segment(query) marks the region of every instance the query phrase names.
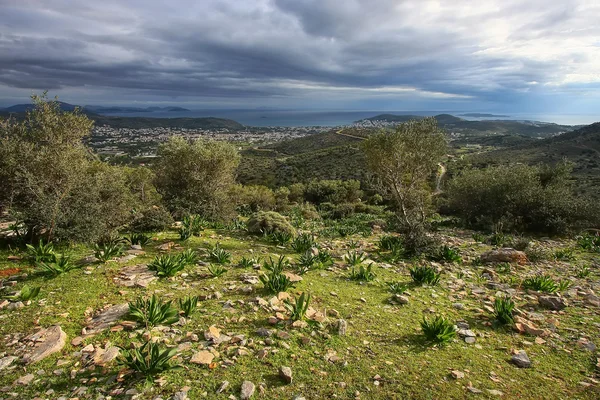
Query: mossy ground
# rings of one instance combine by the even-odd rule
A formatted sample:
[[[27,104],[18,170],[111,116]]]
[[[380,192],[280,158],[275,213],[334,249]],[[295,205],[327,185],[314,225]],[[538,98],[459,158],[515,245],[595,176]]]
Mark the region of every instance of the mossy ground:
[[[386,282],[394,280],[410,282],[408,271],[409,262],[386,262],[377,250],[378,235],[318,240],[319,244],[330,249],[336,261],[331,269],[309,271],[290,293],[311,292],[311,306],[325,313],[335,311],[348,322],[348,335],[340,336],[330,326],[310,324],[306,329],[293,329],[283,322],[274,327],[266,321],[273,312],[249,302],[258,296],[268,300],[274,295],[265,292],[260,282],[249,295],[241,292],[240,274],[259,272],[235,266],[242,257],[282,254],[297,259],[289,246],[279,247],[241,232],[207,230],[180,245],[203,252],[216,242],[232,253],[232,263],[220,278],[207,277],[205,266],[186,267],[185,274],[152,282],[147,289],[117,287],[112,279],[123,266],[150,262],[159,251],[155,247],[169,241],[179,242],[175,231],[155,235],[152,243],[144,247],[147,254],[125,263],[92,264],[51,279],[37,275],[27,262],[6,261],[8,255],[22,253],[5,250],[0,255],[0,270],[19,267],[29,276],[18,280],[14,290],[25,284],[42,286],[40,297],[22,309],[0,311],[0,353],[11,354],[10,341],[14,334],[30,334],[42,327],[59,324],[68,335],[67,345],[61,351],[36,364],[2,371],[0,386],[5,388],[2,398],[72,398],[75,388],[85,386],[88,390],[78,398],[96,398],[101,393],[106,396],[117,386],[137,389],[141,399],[167,398],[188,385],[190,399],[238,396],[242,381],[249,380],[264,388],[264,392],[257,391],[256,398],[289,399],[301,394],[308,399],[338,398],[391,399],[494,398],[502,391],[504,398],[541,399],[600,399],[596,354],[577,345],[582,336],[598,343],[600,328],[600,309],[577,298],[577,288],[598,290],[597,255],[576,251],[576,259],[568,262],[548,261],[515,268],[494,277],[495,281],[516,289],[524,276],[544,270],[555,276],[573,280],[571,305],[562,312],[543,310],[519,288],[514,298],[520,310],[542,314],[545,321],[535,322],[544,328],[557,319],[555,332],[538,345],[532,337],[519,334],[508,327],[492,327],[493,317],[485,308],[499,289],[488,289],[481,273],[485,267],[472,265],[470,261],[491,246],[475,243],[467,232],[445,231],[443,237],[461,249],[463,264],[441,264],[442,274],[440,284],[434,287],[410,287],[408,305],[392,305]],[[119,367],[114,364],[72,376],[69,371],[82,369],[80,359],[72,354],[82,348],[70,345],[70,340],[79,335],[88,315],[108,304],[120,304],[155,292],[163,298],[178,299],[190,294],[212,294],[217,291],[223,296],[200,302],[196,312],[183,326],[174,326],[180,338],[191,332],[203,337],[203,332],[213,324],[229,334],[241,334],[254,341],[249,354],[236,357],[228,352],[226,343],[218,348],[220,354],[213,369],[188,362],[198,343],[192,343],[191,349],[181,352],[177,359],[184,368],[163,374],[161,381],[150,388],[139,381],[115,382]],[[420,320],[438,313],[454,321],[465,320],[478,335],[476,344],[467,344],[460,338],[442,347],[425,342],[420,332]],[[342,257],[353,246],[366,252],[375,263],[376,280],[367,282],[350,281]],[[132,331],[108,332],[86,339],[83,345],[111,343],[124,346],[141,341]],[[532,361],[532,368],[521,369],[509,363],[512,349],[525,349]],[[290,339],[275,338],[269,347],[255,331],[262,327],[289,332]],[[294,380],[287,386],[278,376],[278,367],[292,367]],[[89,247],[77,246],[67,250],[77,259],[94,253]],[[13,385],[14,380],[31,372],[36,379],[28,386]],[[577,274],[583,264],[591,266],[591,275],[579,278]],[[54,376],[58,360],[67,360],[63,374]],[[270,351],[264,359],[259,359],[255,353],[264,347]],[[573,246],[568,242],[545,242],[547,246]],[[217,390],[225,380],[230,382],[228,389],[217,395]],[[451,370],[464,371],[464,378],[453,379]],[[487,289],[486,294],[474,295],[473,288]],[[482,390],[480,394],[471,393],[468,386]],[[459,302],[465,306],[461,310],[453,305]],[[340,359],[332,363],[332,353]],[[223,307],[231,299],[231,307]]]

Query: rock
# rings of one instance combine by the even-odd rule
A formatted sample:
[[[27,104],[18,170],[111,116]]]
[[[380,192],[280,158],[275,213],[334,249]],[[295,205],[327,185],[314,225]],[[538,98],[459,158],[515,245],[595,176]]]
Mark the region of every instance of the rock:
[[[514,328],[520,333],[526,333],[533,336],[540,336],[544,337],[549,335],[550,333],[548,330],[541,329],[536,326],[530,321],[526,319],[519,316],[515,316],[514,321]]]
[[[229,385],[229,381],[226,381],[226,380],[222,382],[219,388],[216,393],[218,394],[222,393],[227,389]]]
[[[567,305],[564,299],[560,297],[556,296],[541,296],[537,298],[540,306],[549,309],[557,311],[564,309]]]
[[[114,279],[115,284],[127,287],[138,287],[147,288],[151,282],[157,279],[156,273],[149,270],[146,264],[136,264],[136,265],[125,267],[120,270],[118,275]]]
[[[290,367],[281,366],[279,370],[279,375],[287,384],[291,384],[293,379],[292,376],[292,371]]]
[[[288,271],[287,271],[283,273],[285,274],[284,275],[288,277],[288,278],[292,283],[296,283],[302,281],[303,279],[301,276]]]
[[[451,372],[451,376],[455,379],[463,379],[464,377],[464,373],[460,371],[456,370],[452,370]]]
[[[292,327],[298,329],[303,329],[307,327],[308,327],[308,323],[305,321],[301,320],[297,320],[292,323]]]
[[[88,324],[84,330],[83,336],[86,337],[92,336],[110,328],[112,326],[129,312],[129,307],[127,303],[121,304],[112,306],[103,311],[91,320]]]
[[[4,370],[5,369],[11,365],[16,359],[17,361],[17,357],[13,356],[7,356],[0,359],[0,371]]]
[[[204,336],[206,340],[217,340],[221,335],[221,330],[216,327],[215,325],[211,325],[208,329],[208,330],[204,332]]]
[[[251,398],[254,394],[256,388],[255,384],[247,380],[242,383],[240,397],[243,400],[247,400]]]
[[[71,340],[71,345],[75,347],[77,347],[81,345],[83,343],[84,339],[83,337],[79,336],[78,336]]]
[[[596,345],[588,339],[586,338],[580,338],[577,342],[578,347],[582,349],[587,350],[591,352],[595,352],[596,350]]]
[[[35,344],[33,351],[23,357],[23,361],[29,364],[37,362],[53,354],[62,350],[66,343],[67,335],[57,324],[46,329],[42,329],[36,333],[24,339]]]
[[[7,309],[11,311],[23,308],[25,307],[24,303],[20,301],[16,302],[12,302],[9,304],[8,305]]]
[[[173,242],[168,242],[163,244],[162,244],[156,247],[158,250],[163,251],[167,251],[171,249],[176,244]]]
[[[483,263],[491,263],[495,264],[502,263],[509,263],[523,265],[529,262],[525,253],[511,248],[502,248],[500,249],[496,249],[483,253],[480,258]]]
[[[521,350],[518,353],[514,354],[511,358],[511,362],[520,368],[528,368],[531,366],[531,362],[528,356],[525,351]]]
[[[257,335],[258,335],[262,337],[270,337],[273,335],[273,331],[265,328],[260,328],[256,331]]]
[[[15,383],[16,384],[25,386],[28,385],[34,380],[35,376],[32,374],[28,374],[26,375],[21,377],[16,380]]]
[[[105,366],[117,358],[120,352],[119,348],[115,346],[111,346],[106,349],[98,348],[94,354],[93,359],[95,365],[101,366]]]
[[[407,296],[398,294],[395,294],[393,297],[393,301],[402,305],[405,305],[409,303],[409,299]]]
[[[343,319],[339,319],[337,325],[337,331],[340,336],[345,336],[347,333],[347,321]]]
[[[210,365],[215,357],[213,353],[212,353],[208,351],[204,350],[198,352],[193,355],[190,361],[191,362],[196,364],[205,365]]]

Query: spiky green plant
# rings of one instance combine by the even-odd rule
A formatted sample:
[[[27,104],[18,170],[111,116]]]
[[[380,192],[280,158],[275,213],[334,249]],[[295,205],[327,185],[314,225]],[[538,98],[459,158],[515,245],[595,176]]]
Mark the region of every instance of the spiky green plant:
[[[423,285],[425,284],[433,286],[438,284],[442,273],[436,273],[435,269],[429,266],[424,265],[420,265],[409,269],[410,275],[414,282],[418,285]]]
[[[303,292],[296,300],[295,302],[291,302],[290,300],[286,300],[284,304],[287,309],[290,313],[290,317],[292,321],[304,320],[311,298],[310,294],[307,295]]]
[[[180,253],[179,256],[186,265],[192,265],[196,264],[197,258],[197,252],[192,249],[187,249]]]
[[[498,246],[501,247],[507,245],[511,243],[511,236],[507,235],[502,232],[496,232],[491,235],[490,235],[488,239],[488,243],[494,246]]]
[[[119,242],[112,242],[99,243],[95,244],[94,248],[95,252],[95,257],[99,260],[105,263],[110,260],[123,254],[124,252],[124,248]]]
[[[51,242],[44,244],[41,239],[37,245],[26,244],[27,251],[27,255],[30,261],[34,263],[43,262],[47,263],[51,263],[55,261],[56,257],[54,246]]]
[[[574,250],[569,248],[564,248],[566,249],[559,249],[554,252],[553,256],[555,260],[560,261],[570,261],[575,260],[576,256],[575,258]]]
[[[390,292],[393,294],[402,294],[408,289],[408,285],[406,283],[398,281],[390,281],[392,282],[387,282],[388,287]]]
[[[259,278],[262,283],[267,291],[274,293],[285,292],[290,288],[295,286],[288,277],[281,272],[277,271],[273,271],[266,274],[260,274]]]
[[[276,261],[270,256],[268,262],[266,259],[263,264],[263,268],[272,273],[282,273],[286,269],[290,267],[290,263],[288,259],[284,255],[280,255]]]
[[[509,297],[497,297],[494,302],[494,317],[499,323],[504,325],[513,323],[513,313],[515,305],[514,301]]]
[[[293,237],[292,233],[283,231],[276,231],[272,232],[267,235],[269,240],[274,243],[278,245],[282,246],[289,242],[290,242]]]
[[[593,234],[586,232],[581,235],[577,237],[577,244],[583,249],[590,252],[600,252],[600,233]]]
[[[306,251],[305,253],[301,255],[298,262],[296,266],[296,271],[301,275],[302,275],[309,271],[314,267],[317,262],[317,256],[310,251]]]
[[[299,235],[292,241],[291,246],[294,251],[298,253],[304,253],[317,245],[313,236],[307,233],[303,233]]]
[[[221,265],[217,264],[211,264],[208,266],[208,270],[212,277],[219,277],[226,273],[227,269]]]
[[[365,261],[367,257],[363,252],[351,251],[344,255],[344,259],[348,264],[352,266],[356,266],[360,264]]]
[[[41,288],[40,286],[32,286],[24,285],[19,292],[13,295],[5,296],[6,299],[13,301],[17,301],[26,302],[35,298],[39,295]]]
[[[200,216],[196,215],[188,215],[183,218],[181,226],[179,229],[180,239],[182,240],[186,240],[193,236],[199,236],[201,231],[205,228],[202,227],[207,223]]]
[[[124,238],[130,245],[137,245],[144,246],[151,242],[151,237],[148,235],[144,233],[138,232],[131,232],[129,235]]]
[[[591,273],[591,271],[590,267],[586,265],[587,266],[581,266],[578,270],[576,276],[581,279],[589,277]]]
[[[424,317],[421,323],[422,331],[427,340],[442,344],[445,344],[451,341],[456,335],[456,331],[453,324],[448,320],[441,316],[435,316],[434,318],[428,319]]]
[[[171,301],[162,302],[155,294],[149,299],[140,297],[134,301],[129,303],[129,310],[128,319],[134,321],[144,324],[148,328],[162,324],[167,325],[173,324],[179,320],[178,314],[178,310],[173,306]]]
[[[558,283],[558,292],[563,292],[568,290],[572,284],[572,283],[570,280],[566,279],[564,280],[560,280]]]
[[[506,262],[502,263],[500,263],[496,265],[496,271],[501,274],[505,274],[510,273],[512,267],[510,263]]]
[[[182,368],[178,365],[171,365],[170,360],[177,354],[177,348],[163,348],[158,344],[148,340],[143,346],[130,349],[121,347],[119,356],[117,360],[118,364],[143,376],[148,383],[153,383],[156,376],[164,372]]]
[[[63,254],[59,256],[55,256],[54,261],[50,262],[39,262],[34,265],[48,275],[55,277],[62,274],[70,271],[74,269],[78,268],[78,266],[70,262],[70,256]]]
[[[185,298],[181,299],[179,299],[179,305],[185,317],[190,317],[196,309],[199,298],[198,296],[186,296]]]
[[[556,293],[559,289],[559,285],[551,276],[547,275],[537,275],[525,279],[522,284],[524,288],[549,293]]]
[[[148,269],[156,272],[158,277],[169,277],[173,276],[185,268],[186,264],[185,260],[179,255],[164,254],[156,256],[152,262],[148,265]]]
[[[373,263],[370,263],[366,268],[361,264],[357,270],[356,267],[352,267],[349,277],[352,280],[369,282],[375,279],[375,274],[372,270]]]
[[[472,235],[473,240],[478,243],[485,243],[486,241],[486,236],[483,234],[478,232],[474,232]]]
[[[260,258],[248,258],[244,256],[244,257],[239,261],[238,266],[242,268],[250,268],[254,267],[254,265],[259,263],[260,262]]]
[[[329,252],[324,250],[320,249],[316,256],[316,261],[319,265],[319,268],[321,268],[332,265],[333,263],[333,258]]]
[[[214,262],[221,264],[227,264],[230,262],[231,258],[231,253],[222,248],[221,248],[219,243],[217,243],[214,247],[209,250],[209,258]]]
[[[430,257],[432,259],[436,261],[442,262],[453,263],[458,263],[462,262],[462,257],[461,257],[458,249],[454,248],[445,245],[436,250]]]

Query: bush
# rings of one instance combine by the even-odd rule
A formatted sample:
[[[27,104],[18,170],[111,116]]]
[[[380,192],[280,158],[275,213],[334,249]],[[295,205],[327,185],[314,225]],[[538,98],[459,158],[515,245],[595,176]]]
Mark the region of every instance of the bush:
[[[501,324],[512,324],[513,320],[513,311],[515,307],[515,304],[511,298],[507,297],[496,297],[494,304],[494,316],[497,321]]]
[[[148,269],[157,272],[158,277],[169,277],[173,276],[178,272],[184,269],[186,265],[186,259],[179,255],[175,255],[168,254],[156,256],[154,260],[148,265]]]
[[[294,251],[298,253],[303,253],[307,251],[316,246],[315,238],[310,234],[304,233],[295,238],[292,242],[291,246]]]
[[[275,193],[268,187],[260,185],[251,185],[247,186],[237,185],[233,189],[233,195],[235,203],[239,211],[244,215],[248,215],[254,212],[263,211],[270,211],[275,209],[277,203]]]
[[[362,265],[359,266],[358,270],[355,269],[355,266],[352,267],[349,277],[352,280],[369,282],[375,279],[376,274],[372,272],[372,267],[373,263],[370,263],[366,268]]]
[[[360,189],[360,182],[356,180],[349,180],[345,181],[339,180],[313,180],[307,184],[304,193],[304,199],[314,204],[329,203],[339,204],[342,203],[353,203],[358,201],[362,195],[362,191]]]
[[[149,299],[139,298],[134,301],[129,303],[129,310],[128,319],[137,322],[144,324],[146,328],[151,328],[157,325],[164,324],[169,325],[174,323],[179,320],[177,309],[171,305],[172,301],[163,302],[154,295]]]
[[[434,268],[427,266],[417,266],[409,269],[411,277],[416,284],[420,285],[427,284],[432,286],[437,284],[442,274],[436,273]]]
[[[171,227],[174,221],[170,213],[162,207],[153,206],[134,214],[133,219],[128,226],[132,232],[157,232],[164,231]]]
[[[563,163],[555,167],[515,165],[492,167],[480,170],[473,169],[464,171],[458,176],[451,180],[448,189],[448,210],[460,216],[467,225],[488,230],[498,226],[505,230],[553,234],[561,234],[583,224],[598,224],[597,217],[589,218],[594,215],[590,210],[590,203],[573,192],[570,180],[571,166]]]
[[[278,232],[289,233],[287,234],[293,235],[295,231],[291,224],[288,222],[287,218],[277,212],[269,211],[259,211],[251,216],[247,222],[248,233],[259,234]]]
[[[456,331],[453,324],[444,318],[445,317],[437,316],[430,320],[424,318],[421,324],[422,331],[427,340],[433,341],[439,343],[444,344],[452,340],[456,335]]]
[[[132,349],[120,348],[120,354],[118,360],[118,364],[144,376],[147,382],[153,382],[155,375],[172,370],[180,369],[181,367],[177,365],[170,365],[169,360],[175,356],[177,352],[177,348],[162,348],[159,344],[148,341],[144,345]]]

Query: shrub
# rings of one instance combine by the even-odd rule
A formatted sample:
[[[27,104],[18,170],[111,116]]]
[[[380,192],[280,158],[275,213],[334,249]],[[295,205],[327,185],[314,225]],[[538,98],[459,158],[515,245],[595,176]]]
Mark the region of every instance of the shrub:
[[[185,298],[181,299],[179,299],[179,304],[184,316],[186,317],[190,317],[196,309],[199,298],[198,296],[186,296]]]
[[[280,255],[278,259],[275,262],[272,257],[269,257],[269,260],[264,262],[263,265],[264,269],[272,273],[281,273],[285,270],[283,269],[289,268],[290,264],[288,260],[286,259],[284,255]]]
[[[523,282],[523,287],[527,289],[549,293],[556,293],[559,289],[559,285],[551,276],[547,275],[537,275],[537,276],[526,278]]]
[[[37,268],[42,270],[45,273],[53,277],[57,276],[75,269],[79,267],[71,263],[69,256],[62,254],[61,256],[57,256],[53,261],[49,262],[45,262],[41,261],[35,264]]]
[[[290,317],[292,321],[304,320],[305,316],[307,310],[311,299],[311,295],[309,294],[307,295],[303,292],[296,300],[295,302],[291,302],[290,300],[286,300],[284,304],[287,309],[290,313]]]
[[[170,213],[165,208],[156,206],[151,206],[139,212],[135,213],[132,220],[129,225],[130,230],[134,232],[157,232],[164,231],[173,225],[174,221]]]
[[[285,217],[277,212],[269,211],[261,211],[252,215],[247,222],[247,228],[249,233],[258,234],[262,234],[266,233],[268,234],[276,232],[285,233],[292,235],[294,234],[294,229]]]
[[[242,215],[248,215],[254,212],[263,211],[270,211],[276,208],[276,198],[274,192],[268,187],[260,185],[250,185],[246,186],[240,185],[236,185],[233,189],[233,193],[235,204]]]
[[[118,360],[118,364],[144,376],[147,382],[153,382],[156,375],[172,370],[180,369],[181,367],[177,365],[173,365],[169,363],[170,359],[174,357],[177,352],[177,348],[162,348],[159,344],[149,341],[140,347],[129,349],[120,347],[120,354]]]
[[[117,242],[107,242],[105,243],[97,244],[96,243],[94,247],[95,251],[95,257],[102,262],[106,262],[110,260],[123,254],[124,252],[123,246]]]
[[[352,266],[356,266],[360,264],[366,260],[367,258],[366,254],[363,253],[363,252],[351,251],[344,255],[344,259],[348,264]]]
[[[222,266],[217,264],[217,265],[210,264],[208,268],[209,273],[214,277],[219,277],[223,275],[223,274],[227,272],[227,270],[226,268]]]
[[[144,324],[147,329],[161,324],[169,325],[174,323],[179,320],[177,309],[171,305],[172,301],[163,302],[154,295],[149,299],[139,298],[134,301],[129,303],[129,310],[128,319],[137,322]]]
[[[251,258],[246,258],[245,256],[238,262],[239,267],[244,268],[252,268],[254,265],[259,263],[260,262],[259,259]]]
[[[380,251],[393,251],[397,248],[402,246],[402,238],[398,236],[386,235],[384,235],[379,239],[378,244]]]
[[[422,331],[427,340],[443,344],[450,342],[456,335],[456,331],[453,324],[442,316],[436,316],[431,320],[424,318],[421,324]]]
[[[589,266],[583,266],[579,268],[576,275],[579,278],[586,278],[590,276],[591,272],[591,270]]]
[[[515,307],[515,304],[511,298],[507,297],[497,297],[494,302],[494,316],[497,321],[501,324],[513,324],[513,311]]]
[[[186,265],[192,265],[196,264],[197,258],[198,257],[196,252],[192,249],[187,249],[180,253],[179,256]]]
[[[575,256],[574,251],[573,249],[568,248],[566,249],[559,249],[554,252],[553,256],[555,260],[560,261],[570,261],[575,260]]]
[[[123,238],[131,245],[137,245],[144,246],[151,242],[151,237],[143,233],[135,232],[131,232],[128,237]]]
[[[307,184],[304,193],[305,200],[317,205],[326,202],[338,204],[343,203],[354,203],[358,201],[362,195],[362,191],[360,189],[360,182],[356,180],[348,180],[344,181],[340,180],[313,180]]]
[[[180,229],[179,227],[179,232],[181,240],[186,240],[193,236],[199,236],[201,231],[204,229],[203,226],[206,223],[203,218],[197,215],[187,215],[182,219],[182,223]]]
[[[387,283],[389,290],[392,294],[402,294],[408,289],[408,285],[405,283],[397,281],[393,281]]]
[[[230,263],[231,257],[231,253],[222,248],[221,248],[219,243],[217,243],[214,247],[209,250],[209,258],[214,262],[221,264],[226,264]]]
[[[411,277],[416,284],[421,285],[425,284],[433,286],[438,284],[442,273],[436,273],[435,269],[429,266],[416,266],[409,269]]]
[[[594,252],[600,252],[600,233],[591,234],[586,232],[576,238],[577,240],[577,244],[583,249],[587,251]]]
[[[259,279],[267,290],[272,293],[277,293],[286,291],[290,288],[295,286],[294,285],[287,276],[280,272],[269,272],[271,273],[259,275]]]
[[[26,244],[27,251],[27,255],[30,261],[34,263],[39,262],[51,262],[55,261],[56,257],[53,244],[50,242],[45,245],[41,239],[37,246]]]
[[[430,258],[436,261],[442,262],[455,263],[459,263],[463,261],[459,253],[458,249],[454,248],[444,245],[432,254]]]
[[[291,241],[293,236],[290,233],[286,232],[280,232],[276,231],[266,235],[269,241],[270,241],[280,246],[282,246]]]
[[[311,234],[303,233],[296,237],[292,242],[291,246],[294,251],[298,253],[303,253],[309,250],[314,247],[315,247],[316,243],[314,238]]]
[[[148,269],[152,271],[156,271],[159,277],[169,277],[174,276],[178,272],[184,269],[186,265],[185,259],[178,255],[164,254],[166,255],[162,255],[156,256],[154,260],[148,265]]]
[[[360,265],[357,271],[353,265],[349,277],[352,280],[369,282],[375,279],[376,274],[372,272],[372,267],[373,263],[370,263],[366,268],[362,265]]]
[[[296,270],[298,274],[302,275],[309,271],[314,267],[317,260],[317,256],[310,251],[307,251],[300,256],[299,261],[297,265]]]
[[[570,180],[571,166],[563,163],[555,167],[516,165],[492,167],[480,170],[473,169],[464,171],[450,182],[448,190],[448,203],[449,211],[459,215],[467,225],[485,229],[500,225],[507,230],[524,231],[554,234],[563,233],[581,224],[590,222],[590,203],[573,192]]]

